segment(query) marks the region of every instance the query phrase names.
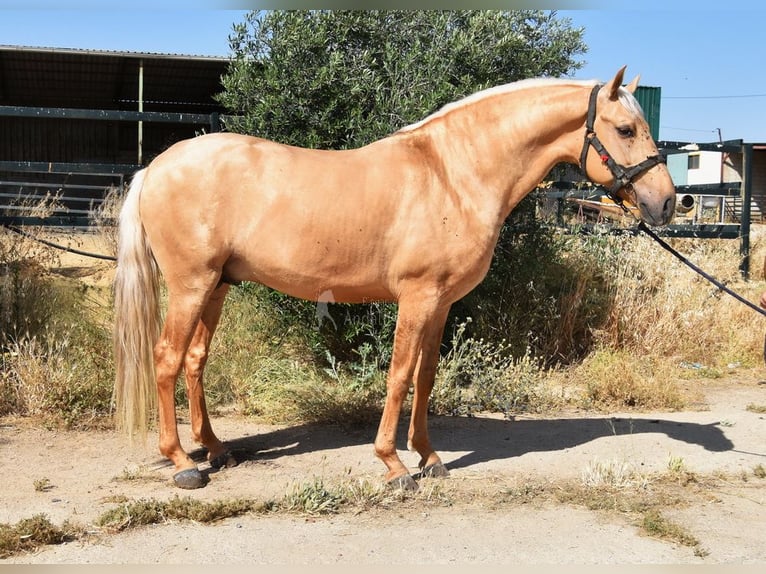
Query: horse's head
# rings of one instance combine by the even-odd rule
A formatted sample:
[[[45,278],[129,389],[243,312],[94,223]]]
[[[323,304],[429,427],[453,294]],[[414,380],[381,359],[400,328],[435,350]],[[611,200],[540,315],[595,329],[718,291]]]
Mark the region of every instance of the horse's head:
[[[581,169],[592,181],[609,189],[608,194],[619,203],[624,201],[638,208],[642,220],[651,225],[665,225],[673,218],[675,207],[675,188],[663,159],[659,154],[640,106],[632,95],[638,84],[638,75],[627,87],[621,87],[625,68],[623,66],[609,83],[593,87],[586,124],[586,132],[580,160]]]

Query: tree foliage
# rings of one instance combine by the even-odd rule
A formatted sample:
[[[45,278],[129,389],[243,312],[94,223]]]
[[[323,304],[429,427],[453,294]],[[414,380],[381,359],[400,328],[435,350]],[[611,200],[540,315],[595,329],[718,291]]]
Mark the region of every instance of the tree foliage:
[[[252,12],[237,26],[229,40],[235,61],[223,79],[224,92],[219,99],[230,111],[243,119],[227,124],[228,129],[305,147],[338,149],[361,146],[421,119],[444,105],[486,87],[535,76],[556,77],[569,74],[582,65],[575,57],[585,51],[582,31],[552,12],[522,10],[518,11],[286,11]]]

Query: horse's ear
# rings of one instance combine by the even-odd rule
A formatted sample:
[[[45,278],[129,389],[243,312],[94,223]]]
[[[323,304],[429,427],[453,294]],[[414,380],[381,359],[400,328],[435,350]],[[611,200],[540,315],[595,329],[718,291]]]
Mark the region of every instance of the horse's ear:
[[[618,97],[618,91],[622,85],[624,73],[627,66],[622,66],[624,67],[620,68],[614,77],[606,86],[606,90],[611,100],[616,100]]]
[[[625,86],[626,88],[630,93],[634,93],[638,86],[640,78],[640,75],[637,75],[629,84]]]

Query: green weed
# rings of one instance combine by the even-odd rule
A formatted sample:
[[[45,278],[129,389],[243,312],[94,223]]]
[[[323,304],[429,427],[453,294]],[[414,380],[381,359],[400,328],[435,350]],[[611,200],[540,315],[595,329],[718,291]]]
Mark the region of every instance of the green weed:
[[[83,529],[67,521],[60,527],[53,525],[45,514],[38,514],[30,518],[21,520],[14,525],[0,524],[0,559],[25,551],[31,551],[42,545],[59,544],[81,538],[86,533]]]

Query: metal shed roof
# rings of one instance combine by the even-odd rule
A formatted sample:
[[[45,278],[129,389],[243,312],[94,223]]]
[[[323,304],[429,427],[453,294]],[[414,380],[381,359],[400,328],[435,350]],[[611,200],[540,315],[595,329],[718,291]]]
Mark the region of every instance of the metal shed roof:
[[[54,107],[117,110],[137,110],[139,70],[143,63],[144,91],[144,111],[171,111],[179,107],[188,112],[208,113],[222,109],[212,97],[221,91],[220,78],[227,69],[229,58],[166,54],[67,49],[0,45],[0,105],[13,106]]]

